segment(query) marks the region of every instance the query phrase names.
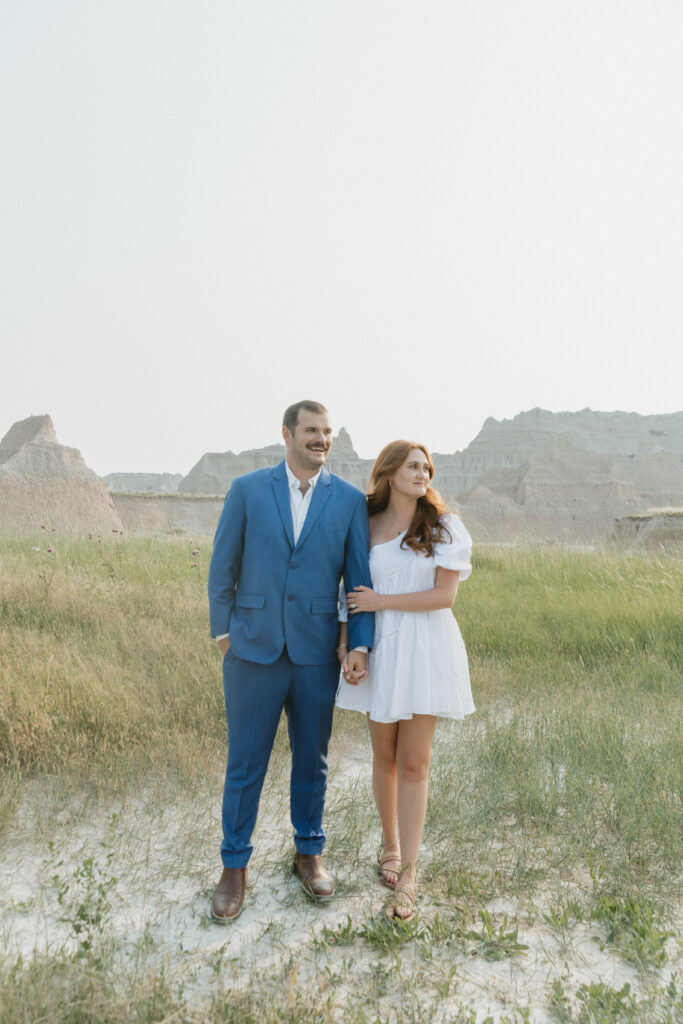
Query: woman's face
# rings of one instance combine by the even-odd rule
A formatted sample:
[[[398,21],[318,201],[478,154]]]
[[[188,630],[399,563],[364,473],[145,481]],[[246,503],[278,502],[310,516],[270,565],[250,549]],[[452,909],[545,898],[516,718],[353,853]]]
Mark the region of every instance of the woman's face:
[[[430,482],[430,467],[425,454],[420,448],[412,449],[403,465],[397,470],[392,479],[392,492],[412,497],[416,499],[425,495]]]

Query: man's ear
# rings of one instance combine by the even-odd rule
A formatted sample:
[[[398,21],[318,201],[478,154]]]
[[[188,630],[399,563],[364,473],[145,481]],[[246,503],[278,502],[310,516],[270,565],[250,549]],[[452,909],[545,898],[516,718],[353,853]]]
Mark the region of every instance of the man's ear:
[[[282,436],[286,444],[291,438],[291,433],[288,427],[283,425],[282,430]]]

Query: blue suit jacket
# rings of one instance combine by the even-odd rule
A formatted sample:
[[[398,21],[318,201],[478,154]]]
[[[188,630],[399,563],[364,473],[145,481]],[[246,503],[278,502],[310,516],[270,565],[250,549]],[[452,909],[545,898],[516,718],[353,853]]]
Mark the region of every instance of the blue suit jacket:
[[[366,498],[358,489],[322,468],[298,542],[294,544],[287,475],[284,461],[275,467],[257,470],[233,480],[217,528],[209,574],[209,597],[212,636],[229,633],[232,650],[238,658],[263,664],[276,662],[286,644],[289,657],[297,665],[322,665],[334,660],[338,637],[337,601],[339,581],[343,574],[346,590],[362,584],[371,587],[368,559],[369,534]],[[364,612],[349,618],[349,647],[372,646],[374,635],[374,616]]]

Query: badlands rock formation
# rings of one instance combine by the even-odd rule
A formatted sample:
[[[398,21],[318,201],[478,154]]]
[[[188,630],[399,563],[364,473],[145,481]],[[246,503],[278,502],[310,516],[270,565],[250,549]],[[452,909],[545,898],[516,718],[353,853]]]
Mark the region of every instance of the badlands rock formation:
[[[102,480],[87,467],[79,451],[59,444],[51,418],[45,415],[30,417],[14,424],[0,443],[0,529],[25,530],[47,527],[73,532],[122,530],[122,523]]]
[[[343,426],[334,439],[332,449],[327,464],[331,472],[335,473],[365,492],[367,488],[373,463],[373,459],[361,459],[354,450],[351,437]]]
[[[518,459],[526,452],[516,467],[500,466],[482,471],[472,488],[456,496],[466,520],[472,522],[479,539],[604,540],[609,536],[614,518],[654,507],[683,504],[683,414],[646,417],[635,414],[585,412],[554,414],[534,409],[502,424],[488,419],[481,433],[462,455],[471,458],[490,452],[496,458]],[[535,423],[541,444],[532,447]],[[508,447],[502,443],[507,422],[510,440]]]
[[[494,468],[486,470],[471,489],[462,496],[460,504],[465,519],[477,520],[477,534],[494,539],[528,538],[549,539],[590,539],[606,532],[614,516],[634,507],[637,500],[637,493],[615,470],[613,456],[588,452],[579,448],[565,435],[560,435],[533,451],[517,468]]]
[[[674,452],[679,458],[683,458],[683,412],[645,416],[637,413],[593,411],[587,408],[577,412],[551,412],[538,408],[517,414],[513,419],[498,421],[490,417],[486,420],[480,432],[463,453],[469,455],[510,455],[522,461],[534,450],[561,434],[567,435],[577,446],[592,452],[628,456],[635,454],[642,441],[648,441]]]
[[[205,453],[186,476],[182,478],[178,486],[178,492],[186,494],[225,495],[230,484],[235,477],[257,469],[276,465],[284,456],[284,445],[275,444],[264,448],[248,450],[236,454],[231,451],[223,453]]]
[[[191,495],[160,493],[114,493],[112,497],[126,533],[150,536],[167,534],[171,535],[184,534],[195,536],[213,535],[224,501],[223,496]]]
[[[449,504],[459,508],[478,540],[560,540],[593,542],[608,538],[615,518],[654,507],[683,505],[683,413],[649,416],[633,413],[584,411],[572,413],[553,413],[536,408],[505,421],[486,420],[479,434],[465,450],[451,454],[435,453],[436,485]],[[285,456],[282,444],[240,453],[207,453],[181,482],[178,490],[196,494],[224,494],[235,476],[266,465],[273,465]],[[373,461],[358,458],[347,431],[343,427],[334,442],[328,465],[331,470],[365,490]]]
[[[683,548],[683,508],[654,509],[646,513],[626,516],[616,520],[610,540],[616,547],[637,550],[678,550]]]
[[[436,486],[450,505],[459,509],[476,540],[598,542],[609,539],[615,518],[627,522],[652,508],[683,507],[683,413],[653,416],[616,412],[552,413],[536,408],[505,421],[487,420],[473,442],[461,452],[434,455],[437,473]],[[32,417],[13,426],[0,445],[0,526],[64,525],[72,529],[125,529],[147,533],[212,533],[225,494],[235,476],[280,462],[286,449],[280,444],[242,452],[207,453],[178,484],[172,474],[112,474],[108,479],[111,495],[106,494],[103,483],[86,467],[78,451],[58,445],[50,417]],[[373,461],[359,458],[344,427],[334,440],[329,469],[365,490]],[[659,522],[648,528],[648,537],[669,536],[679,525]],[[636,536],[635,527],[621,528],[623,535]],[[119,488],[138,494],[118,495]]]
[[[244,451],[237,454],[230,451],[223,453],[206,453],[179,483],[177,492],[187,494],[224,495],[235,477],[257,469],[276,465],[285,457],[285,444],[275,444],[263,448]],[[335,439],[327,465],[330,470],[365,490],[372,465],[372,460],[361,460],[354,450],[348,433],[343,426]]]
[[[113,473],[102,477],[110,493],[174,493],[178,491],[178,486],[182,478],[182,474],[162,473]]]
[[[663,449],[673,454],[679,463],[683,458],[683,413],[649,416],[642,416],[636,413],[583,411],[555,413],[536,408],[519,414],[510,420],[487,419],[478,435],[463,451],[452,454],[435,454],[434,459],[443,493],[453,497],[463,495],[475,485],[489,469],[510,469],[519,467],[536,451],[559,437],[565,437],[578,449],[586,452],[613,456],[617,459],[630,459],[638,454]]]

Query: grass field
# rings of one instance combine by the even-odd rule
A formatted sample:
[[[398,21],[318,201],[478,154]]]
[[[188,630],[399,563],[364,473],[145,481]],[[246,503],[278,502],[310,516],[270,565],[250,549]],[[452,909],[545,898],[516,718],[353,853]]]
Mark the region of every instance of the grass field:
[[[218,813],[226,749],[219,653],[208,637],[206,583],[210,546],[185,540],[69,539],[43,532],[37,537],[0,539],[0,859],[11,882],[0,897],[0,1024],[18,1021],[455,1021],[463,1023],[545,1021],[569,1024],[682,1020],[681,928],[683,560],[556,549],[478,548],[473,576],[459,590],[456,611],[470,657],[476,714],[465,723],[439,723],[420,873],[420,914],[411,927],[386,929],[377,915],[382,903],[372,866],[379,834],[371,799],[365,722],[351,713],[336,714],[327,818],[327,858],[341,881],[332,910],[304,905],[288,872],[291,841],[287,821],[287,753],[284,733],[278,737],[257,829],[249,909],[228,932],[207,922],[208,896],[218,874]]]

